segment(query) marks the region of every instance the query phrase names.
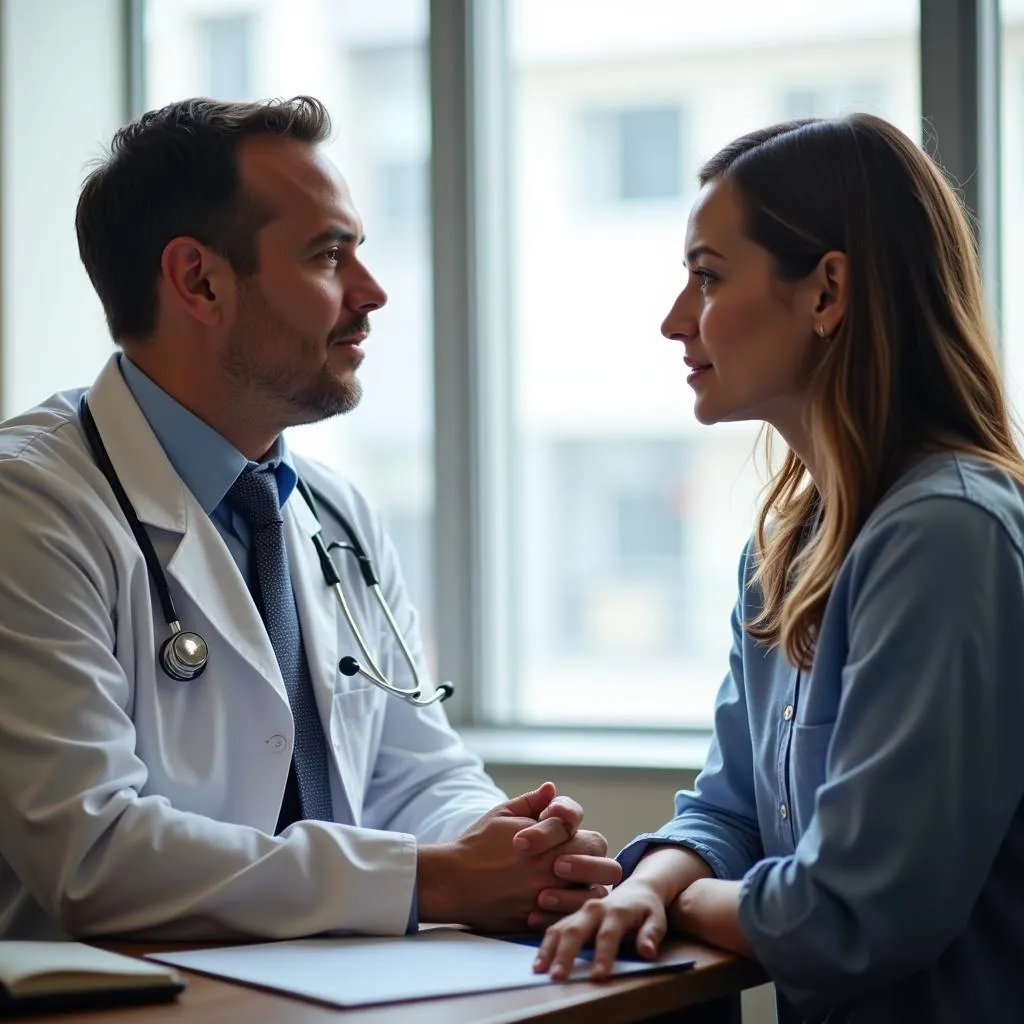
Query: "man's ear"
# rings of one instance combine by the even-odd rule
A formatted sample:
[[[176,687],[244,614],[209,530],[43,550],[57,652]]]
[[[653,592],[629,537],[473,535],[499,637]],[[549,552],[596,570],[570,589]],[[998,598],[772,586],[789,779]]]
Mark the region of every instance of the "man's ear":
[[[839,327],[846,315],[849,293],[848,260],[845,253],[834,250],[826,253],[812,272],[808,280],[810,287],[809,295],[814,331],[822,337],[831,337]]]
[[[206,326],[215,326],[223,322],[234,300],[235,274],[228,260],[194,238],[183,236],[172,239],[165,247],[161,257],[161,273],[167,299],[187,315]]]

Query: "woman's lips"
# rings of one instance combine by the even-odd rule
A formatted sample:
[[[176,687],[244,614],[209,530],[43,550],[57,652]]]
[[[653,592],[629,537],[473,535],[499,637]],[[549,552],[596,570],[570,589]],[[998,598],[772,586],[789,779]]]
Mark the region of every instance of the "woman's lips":
[[[687,384],[691,383],[704,374],[713,365],[709,363],[701,363],[695,360],[686,357],[683,362],[691,369],[691,373],[687,377]]]

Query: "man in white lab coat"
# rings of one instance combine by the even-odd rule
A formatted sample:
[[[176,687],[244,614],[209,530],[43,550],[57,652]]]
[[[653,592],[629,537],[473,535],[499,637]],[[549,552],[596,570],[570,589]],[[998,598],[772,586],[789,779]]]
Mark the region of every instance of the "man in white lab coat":
[[[439,705],[415,706],[337,668],[341,657],[361,654],[324,578],[312,538],[321,527],[296,486],[301,479],[319,493],[324,535],[338,538],[344,518],[365,545],[412,659],[422,658],[417,624],[392,547],[377,517],[350,482],[288,452],[283,429],[351,410],[360,398],[356,374],[372,314],[387,298],[357,253],[364,232],[344,182],[318,147],[330,131],[326,111],[313,99],[265,105],[187,101],[150,113],[117,134],[110,157],[83,186],[76,223],[82,256],[119,349],[87,392],[63,393],[0,427],[0,936],[17,937],[112,934],[196,940],[244,935],[279,938],[329,931],[399,934],[423,921],[460,921],[488,931],[535,928],[599,895],[620,876],[601,835],[580,829],[582,810],[550,785],[508,801],[451,729]],[[372,656],[397,686],[409,690],[412,677],[377,603],[352,571],[345,574],[345,595]],[[187,682],[171,678],[159,656],[173,618],[204,639],[209,655],[203,674]],[[263,527],[240,510],[237,483],[250,472],[272,483],[279,564],[254,539]],[[90,414],[108,463],[86,437]],[[161,579],[174,603],[173,617],[162,604]],[[158,564],[147,566],[142,547],[149,543]]]

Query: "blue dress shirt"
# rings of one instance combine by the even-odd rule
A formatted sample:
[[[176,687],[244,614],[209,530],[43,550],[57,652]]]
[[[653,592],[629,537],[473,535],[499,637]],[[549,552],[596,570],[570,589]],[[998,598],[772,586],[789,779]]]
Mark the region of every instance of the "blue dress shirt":
[[[651,843],[680,843],[697,851],[721,879],[742,879],[739,913],[742,930],[781,992],[780,1019],[850,1024],[1024,1022],[1024,498],[1010,475],[977,458],[946,453],[925,457],[894,486],[866,521],[842,566],[822,620],[812,668],[798,672],[779,650],[761,647],[741,627],[761,610],[759,591],[749,584],[754,567],[750,546],[742,557],[729,672],[718,695],[711,752],[693,790],[677,793],[675,817],[657,832],[639,837],[619,855],[628,874]]]
[[[227,545],[245,580],[249,579],[249,528],[244,518],[232,509],[224,499],[236,479],[248,468],[255,470],[265,468],[275,473],[281,506],[285,503],[296,485],[297,474],[282,434],[260,464],[249,460],[219,433],[184,407],[143,373],[127,356],[121,355],[119,365],[126,383],[175,470],[204,510],[210,516]]]
[[[184,407],[143,373],[128,357],[122,354],[119,363],[125,382],[175,470],[204,510],[210,516],[229,549],[245,580],[249,580],[249,556],[250,530],[245,520],[227,504],[224,498],[239,475],[247,469],[268,469],[275,473],[282,508],[296,486],[298,477],[283,435],[259,464],[249,460],[219,433]],[[418,928],[418,896],[415,887],[407,930],[414,933]]]

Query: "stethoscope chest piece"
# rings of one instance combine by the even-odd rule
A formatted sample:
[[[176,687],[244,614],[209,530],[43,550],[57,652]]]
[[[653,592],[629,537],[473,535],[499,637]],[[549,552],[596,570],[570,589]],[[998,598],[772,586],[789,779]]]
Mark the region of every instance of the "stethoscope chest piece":
[[[184,631],[179,628],[161,646],[159,658],[162,667],[169,677],[179,682],[188,682],[197,678],[202,674],[207,666],[209,655],[207,643],[200,634],[190,631]]]

